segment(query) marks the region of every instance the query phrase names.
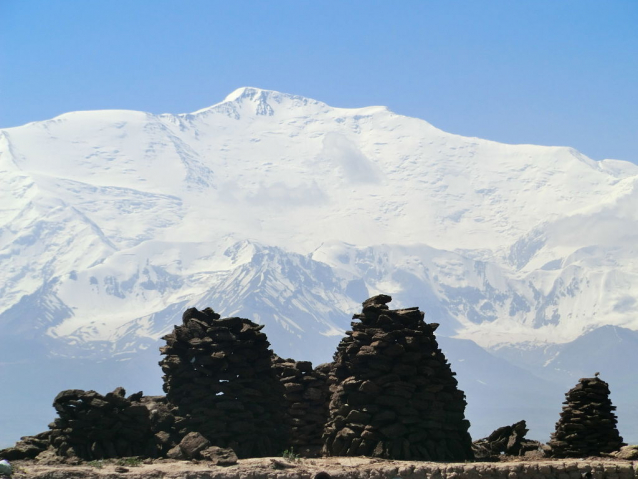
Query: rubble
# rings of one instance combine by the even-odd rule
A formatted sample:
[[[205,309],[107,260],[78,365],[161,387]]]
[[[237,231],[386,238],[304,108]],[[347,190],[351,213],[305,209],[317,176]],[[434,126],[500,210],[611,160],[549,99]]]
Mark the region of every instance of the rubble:
[[[47,449],[49,445],[49,440],[50,432],[46,431],[33,436],[27,436],[23,437],[12,447],[0,450],[0,459],[12,461],[13,460],[30,459],[34,458]]]
[[[540,442],[526,439],[525,436],[528,431],[525,419],[510,426],[506,426],[499,428],[494,431],[487,437],[473,442],[472,446],[476,460],[487,461],[499,460],[501,455],[516,456],[522,456],[535,452],[537,457],[542,456],[542,445]]]

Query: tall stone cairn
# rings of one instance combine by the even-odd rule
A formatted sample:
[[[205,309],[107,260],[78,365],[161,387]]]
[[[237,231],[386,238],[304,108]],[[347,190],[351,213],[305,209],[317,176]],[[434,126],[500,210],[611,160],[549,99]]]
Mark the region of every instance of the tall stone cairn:
[[[287,417],[291,432],[290,445],[294,453],[304,457],[315,457],[320,454],[322,447],[322,435],[327,416],[328,394],[327,380],[331,364],[321,364],[313,369],[311,362],[275,357],[273,367],[285,390],[285,398],[287,402]]]
[[[597,377],[592,378],[581,378],[576,386],[567,392],[560,418],[548,444],[551,448],[551,455],[558,458],[599,456],[604,453],[609,453],[619,450],[624,444],[616,426],[618,420],[613,412],[616,408],[609,398],[609,388],[607,383]]]
[[[222,319],[210,308],[200,311],[192,307],[183,313],[183,325],[175,327],[173,332],[165,336],[166,346],[159,349],[165,357],[160,363],[164,373],[163,380],[168,404],[172,406],[178,436],[182,437],[191,432],[199,432],[215,446],[233,448],[240,458],[279,455],[289,442],[287,425],[285,419],[286,405],[283,388],[272,367],[273,354],[266,336],[261,330],[264,325],[258,325],[247,319],[235,317]]]
[[[438,325],[424,323],[424,313],[417,308],[390,310],[386,304],[391,301],[391,296],[379,295],[364,301],[362,314],[354,314],[352,328],[339,344],[328,381],[331,393],[328,420],[323,434],[324,454],[335,456],[370,456],[403,460],[463,461],[473,458],[471,439],[468,431],[470,424],[463,416],[466,404],[464,392],[457,388],[457,381],[435,339],[434,332]]]

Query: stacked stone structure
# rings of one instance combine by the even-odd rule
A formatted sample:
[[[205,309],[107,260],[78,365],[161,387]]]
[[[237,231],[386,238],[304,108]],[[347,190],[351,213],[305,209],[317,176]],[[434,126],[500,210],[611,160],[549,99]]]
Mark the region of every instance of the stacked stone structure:
[[[290,439],[290,444],[296,454],[306,457],[317,457],[322,449],[322,435],[324,426],[327,419],[327,408],[329,397],[327,386],[327,379],[331,364],[322,364],[313,369],[311,362],[275,357],[273,367],[280,381],[284,387],[287,404],[287,416],[291,434]]]
[[[45,431],[34,436],[23,436],[14,446],[0,450],[0,460],[4,459],[9,461],[27,459],[33,459],[48,448],[50,443],[50,431]]]
[[[103,396],[94,391],[64,390],[55,398],[54,406],[59,415],[46,433],[24,439],[16,447],[0,451],[0,457],[34,457],[49,446],[61,457],[77,457],[88,460],[132,456],[184,458],[218,457],[217,451],[234,450],[240,458],[280,455],[286,449],[293,448],[295,454],[310,457],[322,452],[328,455],[362,455],[397,459],[461,461],[473,458],[468,421],[464,419],[465,397],[437,344],[434,333],[438,325],[425,323],[418,307],[391,311],[386,304],[392,300],[389,296],[380,295],[363,302],[363,312],[354,316],[353,328],[340,343],[333,362],[313,368],[310,362],[279,358],[272,353],[261,325],[236,317],[223,319],[210,308],[200,311],[194,308],[185,311],[181,324],[163,338],[167,345],[161,348],[165,397],[146,397],[140,392],[126,398],[122,387]]]
[[[149,409],[140,402],[143,393],[137,393],[126,398],[124,388],[118,388],[104,396],[94,391],[87,391],[75,389],[63,391],[56,396],[53,405],[59,415],[50,426],[49,436],[51,444],[59,456],[76,457],[88,460],[132,456],[157,456],[157,446],[151,431],[151,423]]]
[[[177,434],[182,437],[191,432],[199,432],[215,446],[233,448],[240,458],[278,455],[288,445],[289,435],[285,418],[284,390],[272,367],[273,355],[265,334],[261,332],[263,325],[258,325],[247,319],[234,317],[222,319],[210,308],[200,311],[192,307],[183,314],[183,325],[175,327],[173,332],[163,337],[168,344],[160,350],[165,357],[160,363],[162,369],[167,402],[173,409]]]
[[[582,457],[597,456],[619,450],[624,444],[616,426],[618,420],[613,412],[616,408],[609,398],[610,391],[607,383],[597,377],[591,378],[581,378],[576,386],[567,392],[559,421],[549,443],[552,457]]]
[[[437,344],[434,333],[438,325],[425,323],[423,313],[417,308],[390,311],[386,304],[392,300],[388,295],[379,295],[363,302],[363,313],[354,315],[351,329],[339,345],[328,381],[331,393],[328,418],[323,437],[325,454],[336,456],[371,456],[407,460],[461,461],[473,459],[471,439],[468,433],[469,423],[463,416],[466,404],[464,393],[458,389],[454,374]]]

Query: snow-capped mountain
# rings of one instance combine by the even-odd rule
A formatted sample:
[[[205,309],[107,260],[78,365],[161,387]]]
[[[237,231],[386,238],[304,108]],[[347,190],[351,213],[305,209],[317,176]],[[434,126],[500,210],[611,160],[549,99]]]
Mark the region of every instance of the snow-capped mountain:
[[[440,334],[473,341],[499,355],[494,361],[510,361],[504,351],[547,351],[607,325],[638,330],[638,264],[635,259],[638,234],[638,165],[614,160],[593,161],[571,148],[504,144],[446,133],[419,119],[400,116],[382,107],[339,109],[308,98],[244,87],[210,108],[178,115],[120,111],[76,112],[0,132],[0,334],[12,344],[0,352],[0,368],[13,375],[18,363],[38,357],[108,361],[145,357],[154,362],[159,338],[176,324],[186,306],[212,307],[223,315],[242,315],[269,326],[265,329],[277,354],[325,363],[365,297],[382,292],[394,296],[393,306],[421,306],[430,321],[441,323]],[[543,373],[519,364],[518,377]]]

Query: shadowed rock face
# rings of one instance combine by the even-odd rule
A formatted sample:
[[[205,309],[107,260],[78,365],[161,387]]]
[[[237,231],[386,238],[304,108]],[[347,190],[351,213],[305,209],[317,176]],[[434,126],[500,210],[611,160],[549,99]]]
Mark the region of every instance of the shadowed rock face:
[[[392,300],[388,295],[379,295],[363,302],[363,312],[353,317],[352,329],[339,344],[329,379],[331,398],[329,406],[329,416],[323,436],[325,454],[337,456],[375,456],[396,459],[410,459],[448,461],[473,459],[471,439],[467,431],[470,425],[464,417],[465,394],[457,388],[457,382],[444,356],[438,347],[434,334],[437,324],[428,324],[423,321],[424,314],[417,308],[390,311],[386,304]]]
[[[624,443],[616,427],[617,419],[613,411],[617,408],[609,400],[609,388],[607,383],[597,377],[592,378],[581,378],[576,386],[566,393],[566,398],[559,420],[556,424],[556,430],[553,434],[548,444],[551,448],[551,456],[556,457],[580,457],[599,456],[604,453],[610,453],[618,450]]]
[[[164,337],[167,345],[160,350],[165,357],[160,363],[164,374],[164,387],[168,404],[172,405],[177,435],[182,437],[191,432],[199,432],[215,446],[233,448],[239,457],[254,457],[278,455],[288,444],[288,430],[285,418],[284,390],[272,367],[273,355],[265,334],[260,331],[264,327],[242,318],[221,318],[210,307],[201,312],[192,307],[183,314],[183,325],[175,327],[174,331]]]

